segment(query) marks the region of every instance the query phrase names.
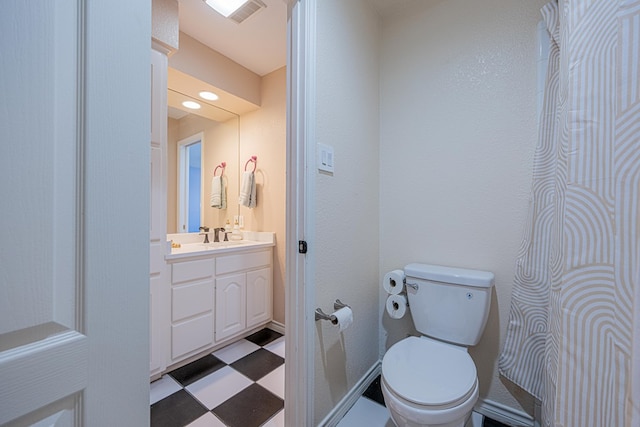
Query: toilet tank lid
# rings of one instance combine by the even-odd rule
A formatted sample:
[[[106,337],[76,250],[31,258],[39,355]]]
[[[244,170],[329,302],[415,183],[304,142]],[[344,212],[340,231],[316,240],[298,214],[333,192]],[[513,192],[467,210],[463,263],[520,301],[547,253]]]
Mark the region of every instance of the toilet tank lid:
[[[405,266],[404,270],[407,277],[412,277],[427,280],[478,287],[483,287],[487,288],[493,286],[494,282],[494,274],[490,272],[477,270],[418,263],[412,263]]]

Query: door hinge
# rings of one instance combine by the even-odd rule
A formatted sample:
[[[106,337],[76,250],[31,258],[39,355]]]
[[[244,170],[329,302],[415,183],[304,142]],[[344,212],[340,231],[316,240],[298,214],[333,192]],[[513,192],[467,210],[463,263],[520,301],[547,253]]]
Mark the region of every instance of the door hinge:
[[[307,252],[307,242],[303,240],[299,240],[298,245],[298,250],[300,254],[306,254]]]

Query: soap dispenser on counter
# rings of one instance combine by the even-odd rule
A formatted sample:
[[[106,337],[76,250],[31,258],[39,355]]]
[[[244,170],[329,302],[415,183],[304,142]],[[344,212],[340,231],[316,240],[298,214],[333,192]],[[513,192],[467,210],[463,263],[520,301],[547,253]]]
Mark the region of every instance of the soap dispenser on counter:
[[[239,228],[238,220],[236,219],[234,223],[233,229],[231,234],[230,239],[234,241],[242,240],[243,236],[242,237],[242,233]]]

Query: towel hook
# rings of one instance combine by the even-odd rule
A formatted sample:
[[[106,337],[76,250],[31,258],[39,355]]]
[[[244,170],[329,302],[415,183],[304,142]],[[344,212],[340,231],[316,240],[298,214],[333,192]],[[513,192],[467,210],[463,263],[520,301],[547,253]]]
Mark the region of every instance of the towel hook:
[[[219,168],[222,169],[220,177],[221,176],[223,176],[226,166],[226,162],[221,162],[221,164],[215,167],[213,175],[216,176],[217,171]]]
[[[250,162],[253,162],[254,164],[253,171],[251,172],[255,172],[257,165],[257,156],[253,155],[245,164],[244,170],[247,171],[247,167]]]

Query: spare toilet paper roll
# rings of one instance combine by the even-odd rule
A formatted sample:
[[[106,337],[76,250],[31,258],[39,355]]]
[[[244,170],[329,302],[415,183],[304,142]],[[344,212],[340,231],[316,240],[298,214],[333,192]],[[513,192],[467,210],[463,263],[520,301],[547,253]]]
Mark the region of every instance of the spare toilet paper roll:
[[[350,307],[343,307],[333,313],[336,317],[340,332],[341,332],[348,328],[353,322],[353,313]]]
[[[396,295],[401,293],[404,288],[404,278],[405,280],[404,270],[393,270],[385,274],[383,281],[383,287],[386,292],[392,295]]]
[[[403,295],[391,295],[387,298],[386,305],[386,310],[390,317],[394,319],[399,319],[403,317],[406,313],[407,307],[407,298]]]

